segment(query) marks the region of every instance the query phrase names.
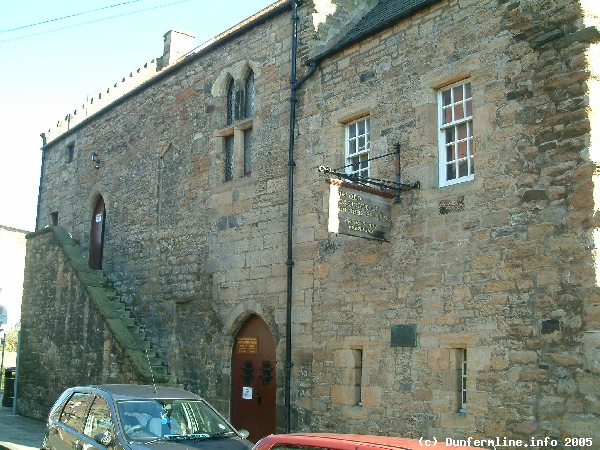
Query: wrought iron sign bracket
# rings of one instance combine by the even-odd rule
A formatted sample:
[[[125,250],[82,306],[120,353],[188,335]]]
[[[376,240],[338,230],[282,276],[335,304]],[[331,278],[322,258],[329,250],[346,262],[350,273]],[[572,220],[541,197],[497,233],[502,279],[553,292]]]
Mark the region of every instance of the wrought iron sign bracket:
[[[354,165],[350,164],[337,169],[332,169],[331,167],[322,165],[318,168],[319,172],[335,176],[339,179],[348,181],[352,183],[372,188],[376,187],[384,191],[390,191],[396,194],[393,202],[397,203],[401,201],[401,192],[420,188],[420,182],[418,181],[411,183],[405,183],[401,181],[400,143],[394,144],[395,152],[368,159],[369,162],[396,154],[398,163],[396,177],[395,181],[359,176],[360,175],[346,173],[345,169]]]

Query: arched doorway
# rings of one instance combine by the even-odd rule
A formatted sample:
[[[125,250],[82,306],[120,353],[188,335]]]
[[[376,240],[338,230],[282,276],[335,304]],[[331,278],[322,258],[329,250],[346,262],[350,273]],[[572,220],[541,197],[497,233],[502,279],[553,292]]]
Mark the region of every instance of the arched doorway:
[[[104,199],[100,197],[97,202],[91,220],[89,254],[88,264],[90,268],[97,270],[102,269],[102,263],[104,239],[105,221],[106,216]]]
[[[249,439],[254,442],[265,436],[275,433],[276,425],[276,352],[274,339],[266,323],[259,316],[251,315],[238,331],[233,346],[231,362],[231,396],[230,407],[232,424],[239,429],[247,429],[250,434]]]

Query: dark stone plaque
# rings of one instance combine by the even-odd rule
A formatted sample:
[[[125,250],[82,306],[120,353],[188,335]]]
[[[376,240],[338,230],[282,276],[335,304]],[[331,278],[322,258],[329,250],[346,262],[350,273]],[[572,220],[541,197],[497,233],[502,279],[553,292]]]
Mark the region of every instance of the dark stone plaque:
[[[402,324],[400,325],[392,325],[391,330],[391,347],[416,347],[417,343],[417,329],[416,324]]]

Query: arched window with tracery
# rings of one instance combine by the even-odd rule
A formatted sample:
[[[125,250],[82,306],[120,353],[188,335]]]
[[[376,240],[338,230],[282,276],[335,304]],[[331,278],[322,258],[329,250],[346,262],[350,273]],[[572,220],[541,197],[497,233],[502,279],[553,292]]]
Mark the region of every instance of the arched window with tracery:
[[[244,110],[244,117],[249,118],[253,115],[254,111],[254,74],[251,70],[246,77],[245,82]]]

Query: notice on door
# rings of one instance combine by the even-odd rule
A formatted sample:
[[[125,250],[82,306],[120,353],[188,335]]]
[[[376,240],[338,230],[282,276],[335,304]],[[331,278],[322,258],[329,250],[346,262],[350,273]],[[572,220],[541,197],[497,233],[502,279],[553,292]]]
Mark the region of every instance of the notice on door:
[[[253,388],[251,387],[243,387],[242,390],[242,398],[251,400],[253,397]]]
[[[254,355],[258,353],[258,337],[238,337],[236,341],[236,345],[235,350],[237,354],[252,354]]]

